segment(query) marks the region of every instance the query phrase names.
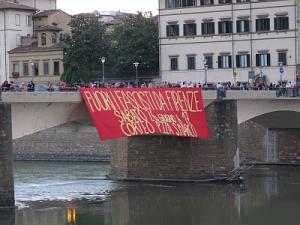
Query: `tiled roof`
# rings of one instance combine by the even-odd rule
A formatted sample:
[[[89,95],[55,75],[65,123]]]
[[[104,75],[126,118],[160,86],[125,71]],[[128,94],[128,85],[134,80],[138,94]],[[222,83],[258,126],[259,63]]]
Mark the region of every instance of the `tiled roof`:
[[[45,10],[41,12],[39,12],[33,16],[35,17],[34,18],[44,17],[48,17],[50,15],[59,11],[60,10]]]
[[[4,0],[0,0],[0,10],[7,9],[25,10],[28,11],[35,11],[37,10],[33,8],[28,6],[16,3],[10,2]]]
[[[38,47],[37,45],[37,41],[30,46],[21,46],[11,50],[12,51],[9,51],[10,54],[14,53],[18,53],[35,52],[44,52],[48,51],[63,50],[65,47],[66,49],[66,44],[62,42],[58,43],[58,44],[47,47]]]
[[[62,31],[62,29],[54,26],[46,25],[40,25],[42,26],[38,26],[33,29],[36,31],[59,31],[57,32]]]

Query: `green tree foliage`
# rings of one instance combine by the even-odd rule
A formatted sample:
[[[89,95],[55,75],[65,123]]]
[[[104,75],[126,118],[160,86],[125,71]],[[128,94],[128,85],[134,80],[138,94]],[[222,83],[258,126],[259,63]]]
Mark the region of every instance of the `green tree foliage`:
[[[138,13],[137,15],[131,16],[125,19],[125,21],[114,29],[111,35],[111,50],[109,56],[110,65],[113,72],[117,74],[126,74],[131,73],[134,69],[133,62],[139,62],[140,64],[139,69],[148,68],[155,71],[158,71],[159,65],[159,41],[158,26],[157,21],[154,16],[153,18],[151,13]]]
[[[70,26],[71,26],[72,37],[66,41],[67,47],[65,51],[65,71],[62,76],[62,80],[68,82],[88,81],[95,80],[101,73],[101,57],[106,56],[108,49],[108,43],[105,26],[95,17],[89,17],[77,16],[72,19]]]

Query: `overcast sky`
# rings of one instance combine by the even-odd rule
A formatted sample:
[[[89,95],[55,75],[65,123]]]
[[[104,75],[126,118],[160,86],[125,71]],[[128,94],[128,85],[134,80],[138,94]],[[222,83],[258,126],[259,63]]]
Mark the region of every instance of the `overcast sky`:
[[[84,12],[93,12],[94,10],[103,11],[117,11],[119,10],[124,12],[151,11],[155,14],[157,14],[158,4],[158,0],[82,0],[84,1],[79,0],[73,1],[75,0],[57,0],[58,6],[58,8],[70,14],[76,14]]]

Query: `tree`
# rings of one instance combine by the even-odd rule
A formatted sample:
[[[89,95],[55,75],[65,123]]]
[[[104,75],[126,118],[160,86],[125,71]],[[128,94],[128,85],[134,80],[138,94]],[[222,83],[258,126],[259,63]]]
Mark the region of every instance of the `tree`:
[[[140,64],[139,69],[147,68],[158,72],[159,64],[159,42],[158,25],[157,20],[153,17],[151,13],[142,14],[141,12],[136,15],[130,16],[126,18],[124,22],[115,28],[111,35],[112,47],[110,57],[109,57],[112,62],[111,68],[114,73],[122,74],[126,74],[131,73],[134,69],[133,62],[139,62]]]
[[[108,42],[106,34],[106,30],[102,22],[99,22],[97,17],[91,17],[77,16],[72,19],[70,26],[72,34],[71,39],[67,40],[67,47],[65,51],[65,55],[64,59],[65,65],[65,71],[62,76],[62,80],[68,82],[89,81],[97,79],[97,76],[99,76],[102,67],[101,62],[101,57],[105,57],[107,55],[108,47]]]

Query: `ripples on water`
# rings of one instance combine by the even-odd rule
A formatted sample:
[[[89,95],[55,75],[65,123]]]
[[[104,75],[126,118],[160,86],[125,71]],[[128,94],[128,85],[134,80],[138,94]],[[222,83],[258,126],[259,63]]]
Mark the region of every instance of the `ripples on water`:
[[[300,225],[300,167],[257,167],[245,174],[246,180],[246,186],[229,185],[162,183],[121,183],[105,180],[105,175],[109,173],[109,165],[100,163],[64,163],[42,162],[16,162],[15,167],[15,180],[17,204],[26,208],[18,209],[16,213],[7,211],[0,213],[0,225],[261,225]]]

